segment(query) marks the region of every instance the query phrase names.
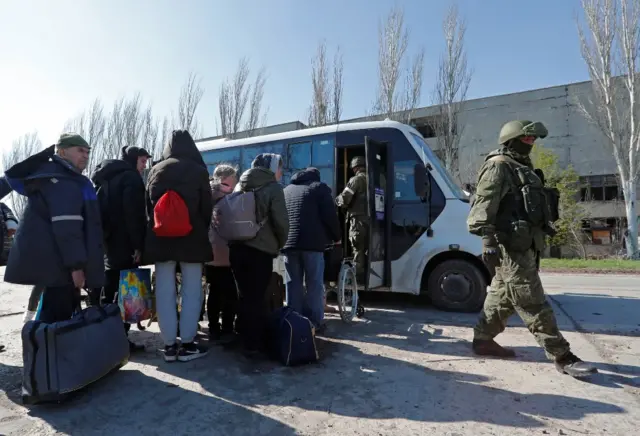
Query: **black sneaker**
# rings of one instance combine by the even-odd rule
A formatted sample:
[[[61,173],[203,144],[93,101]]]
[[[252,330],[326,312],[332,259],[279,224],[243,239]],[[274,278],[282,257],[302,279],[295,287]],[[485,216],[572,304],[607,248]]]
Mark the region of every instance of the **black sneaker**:
[[[174,362],[177,360],[178,354],[178,348],[176,344],[172,344],[174,345],[169,345],[164,347],[164,360],[167,362]]]
[[[208,352],[205,348],[197,346],[194,342],[182,344],[178,354],[178,360],[182,362],[186,362],[206,356]]]

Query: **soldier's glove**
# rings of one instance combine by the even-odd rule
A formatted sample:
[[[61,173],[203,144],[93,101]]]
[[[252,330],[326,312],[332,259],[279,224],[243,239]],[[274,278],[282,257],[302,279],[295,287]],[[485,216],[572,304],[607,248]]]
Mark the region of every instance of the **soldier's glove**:
[[[497,242],[493,236],[484,236],[483,239],[483,247],[482,258],[490,273],[492,278],[495,274],[495,270],[500,264],[500,253]]]

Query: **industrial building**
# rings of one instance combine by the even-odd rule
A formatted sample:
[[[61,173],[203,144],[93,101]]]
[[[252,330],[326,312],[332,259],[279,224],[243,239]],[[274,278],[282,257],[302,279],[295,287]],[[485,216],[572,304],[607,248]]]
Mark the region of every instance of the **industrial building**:
[[[461,173],[475,176],[486,154],[496,148],[499,129],[505,122],[515,119],[527,119],[544,122],[549,131],[549,136],[541,141],[542,145],[556,153],[562,166],[571,165],[580,176],[581,188],[579,201],[583,202],[590,218],[584,225],[590,253],[606,255],[619,252],[621,248],[621,230],[626,222],[622,190],[618,185],[616,165],[612,154],[598,128],[589,123],[579,111],[579,102],[587,102],[592,93],[591,82],[582,82],[466,101],[460,117],[461,133],[459,155]],[[433,126],[438,114],[437,106],[416,109],[412,116],[412,123],[428,141],[435,136]],[[294,122],[264,127],[256,133],[260,135],[307,128],[302,122]],[[376,117],[364,117],[340,122],[352,122],[376,119]],[[430,144],[437,154],[437,143],[434,139]],[[235,137],[243,137],[241,132]]]

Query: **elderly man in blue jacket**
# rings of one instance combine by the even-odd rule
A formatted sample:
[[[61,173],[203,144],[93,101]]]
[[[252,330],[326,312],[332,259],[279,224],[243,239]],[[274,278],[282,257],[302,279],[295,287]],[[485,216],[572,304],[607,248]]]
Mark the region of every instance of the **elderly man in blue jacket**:
[[[88,178],[82,174],[88,163],[90,146],[81,136],[73,133],[66,133],[61,135],[56,144],[14,166],[5,172],[6,180],[14,191],[27,197],[27,204],[16,234],[5,272],[5,282],[28,285],[45,286],[39,320],[48,323],[69,319],[79,305],[80,289],[102,287],[104,279],[102,233],[99,208],[94,187]]]

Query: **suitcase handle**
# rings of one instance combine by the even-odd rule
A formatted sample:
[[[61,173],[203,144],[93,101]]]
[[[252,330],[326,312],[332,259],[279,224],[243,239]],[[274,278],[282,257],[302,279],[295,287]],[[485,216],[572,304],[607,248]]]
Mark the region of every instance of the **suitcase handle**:
[[[99,319],[103,320],[108,318],[108,314],[104,308],[101,304],[97,304],[99,305],[93,306],[90,307],[95,307],[100,312],[101,318]],[[81,318],[86,321],[85,318],[84,313],[83,311],[79,311],[75,313],[83,317]],[[88,292],[89,291],[87,288],[83,288]]]

